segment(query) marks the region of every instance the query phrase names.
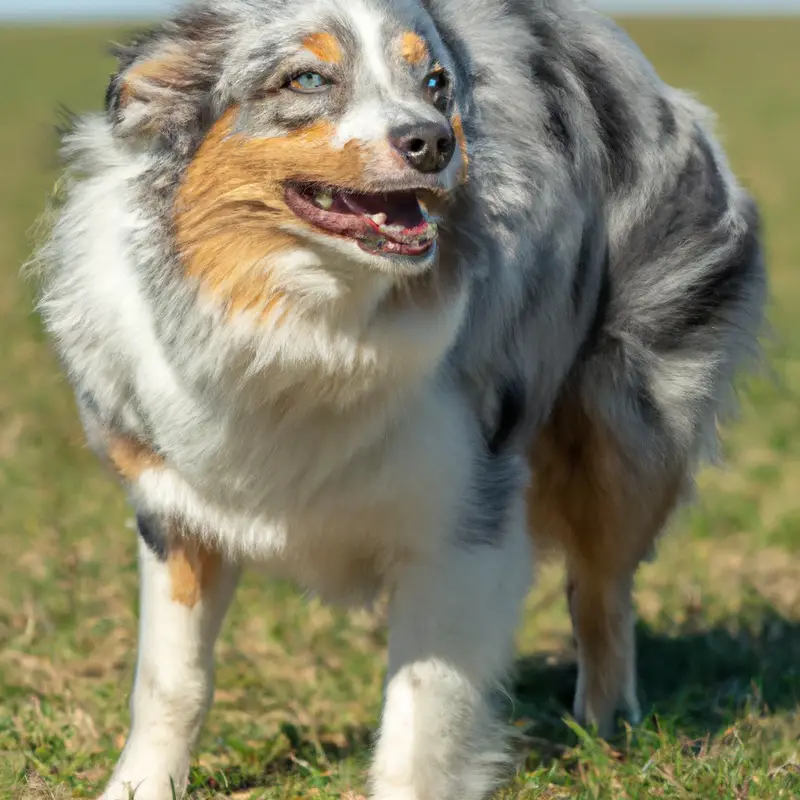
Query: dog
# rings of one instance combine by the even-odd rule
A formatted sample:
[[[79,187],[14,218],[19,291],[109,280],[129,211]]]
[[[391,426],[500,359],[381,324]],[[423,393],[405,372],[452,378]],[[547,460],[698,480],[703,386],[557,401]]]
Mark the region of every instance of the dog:
[[[580,663],[573,715],[606,736],[619,709],[638,719],[631,592],[632,578],[676,507],[689,496],[697,465],[712,452],[737,374],[756,353],[767,288],[757,206],[731,173],[703,105],[664,83],[622,30],[578,0],[202,0],[119,51],[119,67],[108,87],[104,112],[75,119],[62,144],[68,166],[50,232],[39,253],[41,313],[75,392],[88,443],[121,479],[138,518],[141,589],[140,635],[129,738],[103,797],[163,800],[186,790],[192,748],[212,698],[213,646],[242,568],[258,563],[333,602],[360,605],[386,592],[390,635],[384,703],[368,781],[374,800],[477,800],[492,794],[514,762],[496,698],[512,664],[515,627],[533,575],[534,551],[557,546],[566,558],[569,603]]]

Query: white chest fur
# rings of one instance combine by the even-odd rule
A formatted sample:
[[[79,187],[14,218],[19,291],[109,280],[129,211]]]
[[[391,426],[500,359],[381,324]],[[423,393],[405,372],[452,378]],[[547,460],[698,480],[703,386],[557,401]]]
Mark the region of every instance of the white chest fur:
[[[460,395],[442,380],[431,380],[390,415],[340,414],[335,425],[325,419],[306,419],[291,427],[281,427],[265,412],[262,426],[257,426],[252,415],[245,420],[223,419],[205,442],[205,454],[197,457],[202,445],[174,453],[168,467],[143,471],[135,488],[136,501],[167,517],[183,519],[191,530],[231,553],[265,563],[315,591],[338,600],[359,601],[369,596],[398,560],[410,559],[437,548],[446,537],[455,535],[459,511],[466,500],[472,478],[472,456],[477,429]]]

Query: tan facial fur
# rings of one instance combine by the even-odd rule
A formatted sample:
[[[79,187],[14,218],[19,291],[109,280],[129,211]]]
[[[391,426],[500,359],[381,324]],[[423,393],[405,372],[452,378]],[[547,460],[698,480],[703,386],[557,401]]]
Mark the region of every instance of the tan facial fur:
[[[299,243],[296,235],[286,228],[311,227],[293,214],[285,204],[283,194],[285,181],[295,179],[357,189],[364,184],[365,154],[356,142],[349,142],[340,148],[332,146],[333,126],[320,122],[278,138],[263,139],[251,138],[232,131],[237,109],[232,108],[214,125],[189,166],[175,199],[174,210],[175,233],[187,276],[199,279],[204,290],[226,304],[231,313],[254,309],[266,318],[282,300],[281,291],[269,274],[268,258],[293,251]]]
[[[462,161],[459,172],[459,180],[461,184],[466,183],[469,173],[469,163],[466,139],[464,134],[462,118],[460,114],[457,113],[452,116],[451,124],[461,155]]]
[[[416,33],[409,31],[403,34],[400,39],[400,53],[403,59],[409,64],[415,66],[422,64],[429,58],[429,52],[426,42]]]
[[[323,61],[330,63],[337,64],[341,62],[342,58],[342,49],[337,39],[332,34],[321,32],[309,35],[303,41],[303,46],[318,58]]]

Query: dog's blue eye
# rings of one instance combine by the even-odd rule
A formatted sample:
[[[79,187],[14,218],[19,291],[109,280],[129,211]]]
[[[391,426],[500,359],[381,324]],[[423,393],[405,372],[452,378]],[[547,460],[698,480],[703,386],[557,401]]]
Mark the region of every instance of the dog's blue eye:
[[[443,111],[446,110],[450,102],[450,82],[447,73],[440,69],[437,69],[426,77],[424,82],[425,90],[431,102],[439,109]]]
[[[330,81],[318,73],[311,71],[307,71],[297,75],[291,80],[289,85],[293,90],[301,92],[316,92],[324,90],[330,85]]]
[[[446,74],[442,71],[438,71],[426,77],[426,88],[431,92],[436,92],[448,87],[448,79]]]

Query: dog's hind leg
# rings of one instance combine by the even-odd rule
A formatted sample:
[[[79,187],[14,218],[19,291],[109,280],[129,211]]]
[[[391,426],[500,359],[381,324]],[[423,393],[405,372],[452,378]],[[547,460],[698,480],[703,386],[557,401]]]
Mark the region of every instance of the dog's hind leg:
[[[171,800],[182,796],[188,780],[191,750],[203,721],[213,693],[213,647],[238,579],[238,567],[194,541],[174,536],[154,521],[140,518],[140,626],[139,649],[131,709],[131,731],[117,767],[103,796],[103,800]]]
[[[612,732],[615,712],[623,706],[632,722],[640,718],[636,687],[634,625],[631,592],[636,567],[648,553],[678,499],[684,482],[684,471],[678,462],[638,459],[614,436],[613,429],[569,390],[562,395],[548,423],[539,436],[532,455],[534,480],[530,495],[529,513],[532,533],[546,544],[554,540],[567,557],[569,607],[578,650],[579,673],[573,712],[579,722],[597,726],[602,736]]]
[[[636,689],[635,648],[633,637],[633,616],[630,591],[632,575],[595,575],[571,563],[568,591],[571,618],[578,648],[579,668],[572,713],[578,721],[587,724],[596,724],[601,735],[609,734],[613,715],[619,705],[623,706],[631,722],[637,723],[641,717]]]
[[[597,303],[595,322],[548,419],[533,445],[530,515],[534,534],[557,541],[566,554],[572,589],[572,612],[579,653],[579,677],[575,711],[578,717],[609,731],[616,705],[624,699],[635,710],[634,652],[630,595],[633,574],[691,481],[699,460],[716,449],[718,419],[729,409],[736,370],[755,354],[765,295],[765,275],[757,210],[751,199],[736,186],[718,149],[695,120],[662,159],[662,182],[644,211],[634,213],[623,201],[613,214],[608,269]],[[689,118],[698,110],[684,99],[676,109]]]

